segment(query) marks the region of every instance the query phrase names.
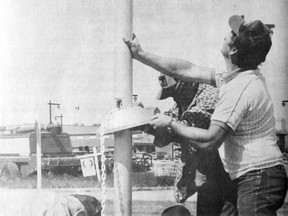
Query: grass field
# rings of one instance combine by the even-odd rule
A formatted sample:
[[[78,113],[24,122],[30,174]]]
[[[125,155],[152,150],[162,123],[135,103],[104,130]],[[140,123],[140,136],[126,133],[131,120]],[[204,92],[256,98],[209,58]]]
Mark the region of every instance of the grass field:
[[[71,175],[64,173],[44,173],[42,177],[42,188],[101,188],[101,184],[98,180],[96,176],[88,177],[84,177],[81,175]],[[174,178],[169,176],[157,177],[154,176],[153,172],[136,172],[132,174],[132,186],[137,188],[146,187],[173,186]],[[23,178],[21,177],[13,179],[8,179],[10,180],[0,178],[0,188],[11,188],[15,189],[20,188],[25,188],[32,189],[37,187],[37,178],[36,174]],[[113,174],[109,174],[106,179],[106,183],[107,187],[113,187]]]
[[[42,188],[47,189],[63,189],[72,189],[79,188],[85,190],[85,188],[101,188],[101,184],[96,177],[82,177],[82,175],[71,175],[64,173],[43,173]],[[165,200],[164,202],[160,197],[158,201],[136,200],[132,200],[132,215],[135,216],[156,216],[160,216],[164,209],[171,206],[176,204],[171,198],[171,201]],[[132,178],[132,185],[134,189],[142,190],[145,188],[152,188],[163,187],[171,188],[174,179],[170,177],[155,177],[152,172],[142,172],[137,173],[133,173]],[[8,180],[0,179],[0,188],[5,189],[35,189],[37,186],[37,182],[36,175],[32,175],[25,178],[17,178],[12,180]],[[112,198],[106,200],[106,215],[113,215],[113,202]],[[192,202],[188,202],[186,206],[190,211],[192,215],[196,215],[196,201]],[[288,203],[285,203],[282,208],[278,212],[278,216],[284,216],[288,215]],[[107,177],[107,187],[112,189],[113,185],[113,174],[109,174]],[[157,192],[155,192],[155,196],[157,196]]]

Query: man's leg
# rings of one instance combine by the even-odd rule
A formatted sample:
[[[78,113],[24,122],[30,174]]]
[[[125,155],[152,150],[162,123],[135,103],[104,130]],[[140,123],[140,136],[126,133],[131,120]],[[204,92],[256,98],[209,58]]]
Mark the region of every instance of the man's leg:
[[[224,205],[224,200],[221,193],[217,187],[215,185],[206,183],[198,190],[197,205],[197,216],[208,216],[206,215],[213,216],[219,216],[221,213],[222,209]]]
[[[228,213],[230,214],[225,214],[231,216],[230,212],[233,211],[230,204],[226,203],[226,198],[230,193],[232,189],[232,185],[233,183],[230,178],[228,174],[224,170],[222,162],[218,153],[218,151],[213,151],[209,152],[203,151],[199,151],[197,156],[199,161],[198,165],[201,171],[206,175],[207,179],[207,183],[198,189],[197,214],[198,215],[204,215],[202,216],[209,215],[226,215],[222,212]]]
[[[225,203],[222,209],[221,216],[238,216],[237,205],[237,186],[230,178],[228,172],[227,174],[223,168],[222,171],[222,172],[218,182],[219,188],[221,189],[222,195],[224,198]]]
[[[237,206],[239,215],[245,216],[250,215],[263,215],[267,216],[271,215],[275,216],[277,211],[284,203],[287,190],[287,177],[286,172],[284,166],[279,166],[253,171],[247,173],[235,180],[237,184],[238,190],[238,195]]]

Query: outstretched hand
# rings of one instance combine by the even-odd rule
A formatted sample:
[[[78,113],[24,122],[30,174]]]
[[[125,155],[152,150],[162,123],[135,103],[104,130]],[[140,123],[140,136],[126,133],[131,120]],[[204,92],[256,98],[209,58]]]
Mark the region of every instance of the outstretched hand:
[[[139,57],[141,53],[142,51],[143,53],[143,51],[135,34],[133,34],[133,36],[132,40],[131,40],[127,38],[123,38],[123,40],[127,45],[129,48],[133,58],[135,59],[139,59]]]
[[[151,122],[150,123],[151,126],[155,129],[166,127],[167,127],[171,119],[171,117],[163,114],[157,114],[155,115],[154,115]]]

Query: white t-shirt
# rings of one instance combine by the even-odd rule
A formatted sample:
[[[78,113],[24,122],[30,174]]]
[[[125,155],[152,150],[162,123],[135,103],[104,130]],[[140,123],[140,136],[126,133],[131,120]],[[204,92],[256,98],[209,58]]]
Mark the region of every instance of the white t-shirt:
[[[211,118],[211,124],[224,123],[231,129],[227,138],[219,150],[220,155],[226,171],[229,173],[231,178],[235,179],[252,170],[271,167],[283,163],[282,154],[277,144],[277,139],[275,131],[275,125],[274,110],[271,98],[267,89],[266,82],[259,69],[240,72],[236,72],[228,74],[220,74],[216,73],[216,83],[221,86],[219,96],[219,101]]]

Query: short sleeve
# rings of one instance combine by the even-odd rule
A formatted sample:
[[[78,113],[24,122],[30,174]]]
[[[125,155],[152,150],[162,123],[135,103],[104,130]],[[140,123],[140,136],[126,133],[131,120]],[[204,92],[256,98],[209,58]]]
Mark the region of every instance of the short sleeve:
[[[235,131],[237,127],[242,120],[247,110],[247,106],[246,99],[242,97],[242,95],[237,88],[231,89],[230,88],[228,92],[228,85],[227,87],[226,85],[221,87],[220,94],[220,99],[214,112],[211,118],[211,121],[218,121],[222,122],[226,124],[234,131]]]

